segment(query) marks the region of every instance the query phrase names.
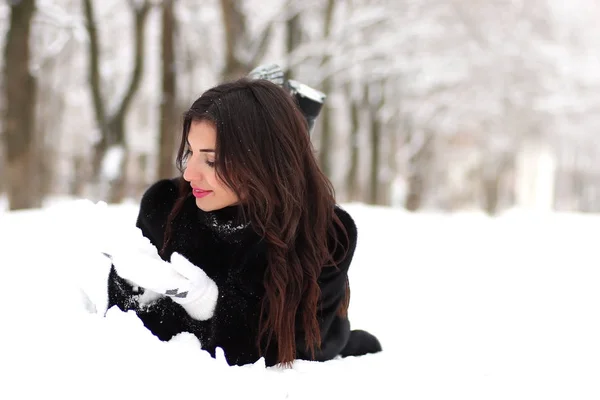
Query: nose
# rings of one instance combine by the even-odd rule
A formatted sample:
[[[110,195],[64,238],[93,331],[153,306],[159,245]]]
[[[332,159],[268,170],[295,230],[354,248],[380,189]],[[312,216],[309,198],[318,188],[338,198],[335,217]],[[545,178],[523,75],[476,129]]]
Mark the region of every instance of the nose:
[[[185,180],[189,182],[193,182],[202,181],[203,179],[203,175],[201,169],[193,166],[193,164],[188,163],[188,164],[184,170],[183,175],[184,180]]]

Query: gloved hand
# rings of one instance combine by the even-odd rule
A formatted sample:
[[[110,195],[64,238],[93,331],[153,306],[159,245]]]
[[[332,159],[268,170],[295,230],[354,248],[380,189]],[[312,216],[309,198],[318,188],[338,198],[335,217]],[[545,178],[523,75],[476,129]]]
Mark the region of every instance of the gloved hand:
[[[180,254],[175,252],[171,255],[170,262],[171,267],[186,280],[185,285],[180,285],[166,291],[166,295],[171,296],[172,299],[183,307],[192,318],[199,320],[207,320],[213,316],[219,294],[217,285],[202,269],[196,266]]]
[[[133,257],[135,254],[142,255],[142,254],[157,260],[162,260],[158,253],[158,249],[152,244],[148,238],[144,236],[140,228],[136,227],[132,227],[121,230],[119,234],[111,236],[107,234],[103,235],[105,236],[101,242],[101,252],[110,257],[119,254],[121,255],[128,254]]]
[[[181,305],[193,319],[206,320],[213,316],[218,296],[218,289],[215,282],[200,268],[194,265],[181,255],[173,252],[169,263],[159,258],[155,247],[148,242],[149,247],[140,242],[138,247],[134,246],[125,251],[118,251],[110,255],[117,274],[131,283],[162,295],[168,296],[175,302]]]

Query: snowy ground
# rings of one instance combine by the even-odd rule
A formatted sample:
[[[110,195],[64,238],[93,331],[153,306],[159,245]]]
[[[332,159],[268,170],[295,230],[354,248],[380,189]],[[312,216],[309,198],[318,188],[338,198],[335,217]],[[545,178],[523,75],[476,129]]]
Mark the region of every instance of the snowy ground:
[[[531,215],[515,212],[494,219],[478,214],[409,214],[402,211],[347,204],[359,227],[359,244],[351,271],[352,299],[350,314],[354,328],[368,329],[380,338],[385,351],[380,354],[321,363],[299,362],[290,371],[261,366],[229,367],[223,361],[208,358],[192,335],[184,334],[165,344],[148,333],[136,316],[111,309],[105,318],[88,312],[77,288],[81,277],[89,275],[95,236],[87,217],[91,209],[81,202],[60,202],[44,210],[0,214],[0,298],[2,322],[0,330],[0,399],[108,398],[178,399],[182,398],[291,399],[393,398],[408,399],[596,399],[600,398],[600,279],[597,235],[600,217],[573,215]],[[116,239],[135,221],[136,205],[112,206],[102,224],[109,224]]]

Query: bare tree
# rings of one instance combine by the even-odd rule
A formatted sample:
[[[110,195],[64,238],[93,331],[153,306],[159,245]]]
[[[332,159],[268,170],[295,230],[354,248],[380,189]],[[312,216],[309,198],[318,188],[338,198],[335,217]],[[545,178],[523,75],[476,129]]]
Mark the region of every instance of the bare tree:
[[[162,5],[162,55],[161,60],[162,64],[162,91],[160,111],[159,156],[159,166],[158,171],[159,179],[171,178],[175,172],[173,158],[175,151],[174,133],[177,126],[176,107],[176,81],[175,48],[174,41],[175,37],[176,23],[174,16],[174,6],[175,0],[163,0]]]
[[[225,66],[222,75],[225,80],[231,80],[245,75],[248,71],[248,66],[240,59],[238,47],[240,42],[246,33],[246,26],[245,17],[241,8],[241,2],[233,0],[220,0],[223,22],[225,32]]]
[[[148,14],[152,4],[147,0],[141,1],[129,0],[129,5],[134,17],[134,64],[127,89],[113,112],[108,111],[107,102],[102,93],[102,82],[100,74],[101,63],[100,58],[100,48],[98,36],[98,29],[93,6],[91,0],[82,0],[86,22],[86,26],[89,38],[89,83],[92,94],[93,106],[98,127],[101,133],[101,138],[94,147],[93,167],[94,181],[99,184],[102,164],[106,157],[107,151],[111,148],[121,148],[120,173],[114,179],[107,195],[108,202],[117,202],[121,200],[124,194],[126,175],[125,170],[127,163],[127,156],[125,134],[125,121],[132,101],[139,87],[143,73],[144,63],[145,28]]]
[[[358,99],[353,95],[351,85],[349,82],[346,86],[346,95],[349,100],[350,124],[349,150],[350,154],[349,161],[349,167],[346,176],[346,183],[345,181],[348,201],[355,201],[359,200],[359,178],[358,174],[359,170],[359,141],[360,119],[360,113],[361,105],[365,100]]]
[[[380,191],[381,193],[381,173],[382,161],[381,152],[383,131],[380,118],[381,110],[385,103],[384,92],[385,82],[377,82],[371,84],[367,89],[366,97],[368,102],[368,111],[371,149],[371,160],[369,182],[368,202],[372,204],[380,204],[381,200]]]
[[[332,127],[331,105],[326,101],[322,109],[320,118],[321,130],[321,134],[319,144],[319,161],[324,174],[330,177],[332,173],[331,168],[331,156],[333,136]],[[335,9],[336,0],[328,0],[325,9],[323,24],[323,38],[325,42],[330,39],[331,34]],[[332,93],[333,87],[332,77],[327,74],[322,83],[322,90],[329,95]],[[321,66],[329,65],[331,57],[327,52],[321,61]]]
[[[57,92],[52,84],[55,77],[64,74],[61,70],[62,64],[60,58],[49,58],[37,66],[36,75],[38,80],[37,87],[37,100],[35,116],[37,121],[44,121],[35,125],[35,140],[34,149],[36,160],[34,167],[36,171],[35,175],[38,182],[36,186],[36,196],[43,199],[58,185],[57,178],[57,147],[53,142],[61,128],[59,116],[65,112],[65,100],[61,93]]]
[[[289,15],[286,21],[286,55],[288,59],[287,62],[288,67],[287,72],[288,79],[295,79],[295,72],[294,67],[291,63],[289,57],[300,44],[302,40],[301,12],[296,12],[291,15]]]
[[[6,41],[4,54],[5,62],[3,78],[4,84],[5,109],[3,121],[3,137],[7,154],[6,164],[7,168],[7,185],[9,208],[13,210],[35,207],[41,205],[41,198],[30,191],[36,186],[34,181],[36,169],[35,149],[34,145],[35,127],[36,82],[30,71],[30,43],[31,21],[36,9],[34,0],[23,0],[18,2],[9,2],[10,8],[10,26],[6,35]]]
[[[582,11],[570,10],[559,0],[498,2],[362,0],[343,1],[291,0],[221,0],[212,2],[139,0],[96,2],[89,0],[38,1],[33,23],[29,68],[38,80],[39,88],[33,82],[36,112],[22,121],[44,120],[34,126],[36,134],[22,135],[28,128],[19,128],[19,141],[32,140],[36,146],[23,145],[38,165],[15,181],[33,177],[35,171],[61,171],[53,190],[68,188],[66,182],[85,183],[90,169],[103,184],[72,185],[76,194],[95,196],[87,189],[112,190],[109,200],[119,198],[126,160],[109,162],[116,153],[126,158],[124,120],[132,129],[126,135],[132,151],[139,151],[140,170],[145,171],[154,130],[159,131],[157,167],[160,177],[171,177],[175,142],[172,132],[177,128],[177,110],[188,105],[191,97],[218,80],[239,78],[262,61],[266,54],[285,68],[287,75],[327,93],[328,100],[313,134],[321,165],[333,182],[345,184],[347,200],[386,204],[390,181],[394,180],[394,203],[413,209],[432,207],[448,210],[477,207],[492,213],[522,201],[518,176],[535,181],[544,157],[556,157],[556,184],[543,190],[547,198],[554,193],[555,208],[592,210],[600,195],[597,130],[600,125],[599,71],[596,67],[600,28],[595,24],[600,8],[591,0],[574,0]],[[162,7],[162,69],[144,68],[141,53],[143,24],[150,3]],[[113,64],[99,38],[134,15],[123,51],[134,48],[135,60],[106,77],[100,73]],[[9,157],[15,160],[15,145],[9,146],[8,125],[2,127],[2,183],[8,193]],[[10,9],[28,2],[0,2],[0,30],[3,37],[9,25]],[[14,101],[3,101],[2,117],[30,112]],[[19,88],[18,97],[28,95],[25,85],[3,75],[0,84]],[[159,37],[161,25],[148,18],[148,37]],[[43,166],[38,147],[56,159],[57,165]],[[531,162],[520,162],[524,141],[530,142]],[[91,92],[89,105],[82,107],[79,92]],[[385,98],[371,98],[385,80]],[[19,57],[0,57],[4,73],[6,63],[14,64]],[[87,76],[80,76],[81,64],[90,59]],[[117,18],[106,21],[100,16],[117,12]],[[284,36],[280,41],[269,38],[276,30]],[[83,12],[85,28],[74,14]],[[215,30],[214,13],[223,19]],[[579,185],[572,185],[570,176],[578,176]],[[133,99],[136,93],[148,93],[148,97]],[[101,165],[113,166],[101,174]],[[160,108],[159,119],[151,111]],[[543,144],[546,153],[535,152]],[[553,171],[544,174],[547,183]],[[46,132],[61,132],[50,137]],[[368,87],[372,96],[363,94]]]
[[[408,160],[407,186],[407,190],[405,206],[409,211],[416,211],[420,209],[425,201],[427,181],[431,171],[433,154],[434,135],[430,129],[417,129],[410,118],[406,118],[405,123],[406,145],[408,149],[407,162]]]
[[[272,28],[272,22],[267,24],[255,40],[252,40],[246,21],[246,17],[242,8],[243,3],[236,0],[220,0],[221,10],[225,32],[225,65],[221,74],[223,79],[227,81],[239,78],[247,74],[263,57],[267,49],[270,40]]]

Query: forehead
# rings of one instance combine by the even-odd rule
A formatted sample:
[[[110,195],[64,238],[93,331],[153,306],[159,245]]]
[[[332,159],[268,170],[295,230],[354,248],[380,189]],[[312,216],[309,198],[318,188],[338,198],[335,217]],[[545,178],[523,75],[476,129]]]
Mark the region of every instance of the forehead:
[[[195,147],[200,146],[204,147],[209,146],[214,146],[216,142],[216,130],[214,126],[211,122],[205,121],[192,121],[189,132],[187,138],[188,142]]]

